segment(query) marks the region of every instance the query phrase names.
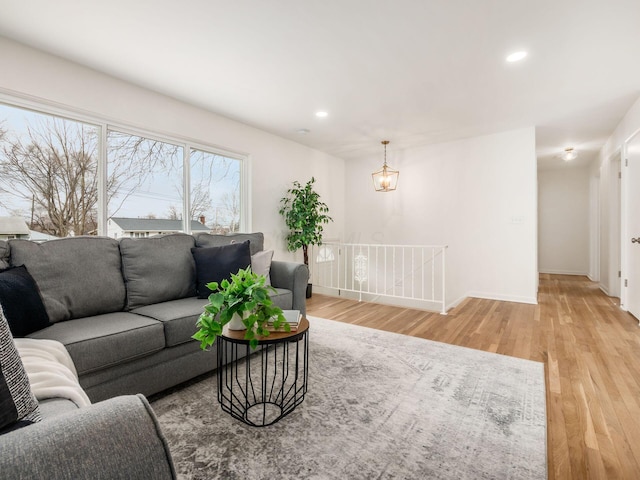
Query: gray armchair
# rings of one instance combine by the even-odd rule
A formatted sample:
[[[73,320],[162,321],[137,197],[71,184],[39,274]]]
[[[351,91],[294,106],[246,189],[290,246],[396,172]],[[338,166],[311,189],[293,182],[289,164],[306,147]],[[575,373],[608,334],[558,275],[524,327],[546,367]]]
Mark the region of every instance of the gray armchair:
[[[68,480],[89,479],[95,480],[108,479],[175,479],[176,475],[169,449],[152,410],[144,396],[138,395],[117,397],[82,408],[70,411],[0,436],[0,471],[3,479],[45,479]]]

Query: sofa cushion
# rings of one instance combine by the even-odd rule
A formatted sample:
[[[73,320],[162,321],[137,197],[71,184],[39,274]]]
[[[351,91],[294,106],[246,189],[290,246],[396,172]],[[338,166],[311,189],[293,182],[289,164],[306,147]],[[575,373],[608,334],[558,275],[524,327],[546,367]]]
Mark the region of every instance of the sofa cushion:
[[[65,346],[74,362],[78,375],[102,369],[123,363],[159,351],[165,347],[164,329],[162,323],[147,317],[126,312],[116,312],[107,314],[76,319],[70,321],[57,323],[47,328],[29,335],[30,338],[45,338],[59,341]]]
[[[127,309],[131,310],[143,306],[196,295],[195,270],[195,263],[190,251],[195,245],[194,238],[190,235],[178,233],[155,237],[135,239],[131,238],[124,238],[120,240],[120,248],[122,256],[122,265],[127,291]]]
[[[25,265],[39,287],[43,301],[51,322],[121,311],[125,303],[125,288],[121,270],[120,251],[116,240],[103,237],[72,237],[47,241],[41,244],[21,239],[9,240],[12,266]]]
[[[35,331],[50,326],[50,322],[37,285],[32,277],[24,266],[0,270],[0,301],[10,328],[13,337],[23,337]]]
[[[41,420],[38,404],[31,390],[28,378],[22,362],[19,356],[9,329],[8,323],[0,307],[0,431],[12,430]]]
[[[231,275],[236,273],[241,269],[245,269],[251,265],[251,258],[249,241],[243,241],[245,242],[215,247],[201,248],[193,248],[192,251],[196,266],[197,290],[198,298],[208,298],[211,292],[206,285],[211,282],[220,282],[225,279],[231,280]]]
[[[195,236],[196,246],[202,248],[227,245],[235,243],[241,243],[247,240],[250,240],[250,246],[251,256],[264,249],[264,235],[260,231],[255,233],[234,233],[226,235],[220,235],[204,233],[196,234]]]
[[[5,269],[9,267],[9,246],[7,242],[2,240],[0,240],[0,269]]]
[[[206,304],[206,300],[191,297],[142,307],[136,309],[131,312],[136,314],[145,316],[159,321],[163,323],[166,345],[170,347],[193,341],[192,336],[196,331],[196,323]],[[285,310],[292,309],[293,296],[290,290],[278,288],[275,293],[270,291],[270,296],[276,305]]]
[[[190,297],[146,306],[135,309],[132,313],[149,317],[162,322],[164,326],[165,342],[168,347],[172,347],[186,342],[193,341],[192,336],[196,330],[196,323],[198,318],[203,311],[206,304],[206,300]]]

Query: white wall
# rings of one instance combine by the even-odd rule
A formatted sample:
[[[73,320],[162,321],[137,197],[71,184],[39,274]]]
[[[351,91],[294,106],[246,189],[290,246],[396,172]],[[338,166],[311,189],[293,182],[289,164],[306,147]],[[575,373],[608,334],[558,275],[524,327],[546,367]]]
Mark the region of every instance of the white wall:
[[[589,208],[590,196],[589,167],[573,168],[567,166],[563,168],[538,171],[538,227],[539,271],[544,273],[589,275]]]
[[[276,258],[301,260],[301,253],[294,255],[285,251],[283,222],[277,212],[279,200],[292,180],[305,181],[315,175],[319,193],[329,206],[335,222],[326,227],[326,237],[353,241],[434,244],[448,244],[448,303],[453,304],[467,295],[535,303],[537,288],[537,221],[535,131],[530,128],[394,153],[390,144],[389,164],[401,170],[399,191],[383,194],[373,192],[370,173],[380,166],[382,158],[368,158],[346,163],[339,159],[190,105],[13,42],[0,37],[0,56],[3,60],[0,93],[25,97],[120,124],[192,139],[250,156],[252,168],[252,230],[265,232],[266,247],[277,249]]]
[[[466,296],[473,296],[535,303],[537,296],[537,204],[535,132],[533,127],[524,129],[400,151],[395,151],[391,142],[388,149],[388,164],[401,172],[396,192],[381,193],[373,191],[371,173],[382,164],[382,149],[378,158],[368,157],[346,163],[346,201],[348,205],[345,227],[346,240],[350,242],[398,244],[447,244],[447,305],[453,305]]]
[[[301,251],[294,255],[287,252],[284,240],[284,222],[278,213],[278,203],[293,180],[305,182],[315,175],[317,189],[335,221],[324,229],[328,237],[342,236],[345,213],[344,188],[344,161],[337,158],[168,97],[97,72],[87,68],[0,37],[0,57],[2,61],[0,80],[0,92],[18,97],[25,96],[31,100],[41,101],[64,110],[82,113],[119,124],[184,138],[192,139],[228,150],[249,155],[252,172],[252,230],[265,232],[265,247],[277,249],[275,258],[303,260]]]

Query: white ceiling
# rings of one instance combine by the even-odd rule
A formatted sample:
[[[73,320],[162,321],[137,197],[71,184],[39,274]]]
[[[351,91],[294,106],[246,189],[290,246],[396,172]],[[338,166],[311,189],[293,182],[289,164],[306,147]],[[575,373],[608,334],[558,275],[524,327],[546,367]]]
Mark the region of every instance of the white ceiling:
[[[381,150],[380,141],[387,138],[396,149],[536,125],[539,166],[562,164],[556,156],[567,146],[575,146],[580,155],[575,165],[591,160],[640,93],[640,0],[108,0],[0,0],[0,34],[18,41],[346,159]],[[516,64],[505,63],[506,55],[517,50],[528,50],[528,58]],[[325,120],[314,117],[318,109],[330,112]],[[300,129],[311,130],[306,136],[296,132]]]

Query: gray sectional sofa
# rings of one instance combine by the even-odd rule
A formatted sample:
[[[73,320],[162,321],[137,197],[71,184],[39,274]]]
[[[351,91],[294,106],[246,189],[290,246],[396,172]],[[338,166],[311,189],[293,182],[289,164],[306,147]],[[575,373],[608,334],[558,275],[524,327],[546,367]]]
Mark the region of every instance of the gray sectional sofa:
[[[215,347],[205,352],[200,350],[198,342],[192,340],[196,321],[206,303],[206,299],[196,298],[196,268],[191,249],[225,245],[250,240],[251,255],[263,250],[263,233],[224,235],[200,234],[196,236],[177,234],[137,239],[125,238],[118,240],[102,237],[74,237],[50,241],[40,244],[25,240],[10,240],[0,248],[0,267],[24,265],[37,283],[52,325],[29,335],[33,338],[45,338],[59,341],[65,345],[74,361],[82,387],[93,402],[119,395],[141,393],[148,396],[188,380],[215,368]],[[284,309],[298,309],[305,312],[305,291],[309,272],[303,264],[273,261],[270,269],[271,283],[277,292],[273,297],[274,303]]]
[[[24,265],[37,284],[51,325],[28,335],[33,338],[54,339],[64,344],[75,364],[81,386],[94,404],[86,409],[76,409],[70,401],[54,399],[40,403],[44,421],[0,436],[0,445],[4,450],[0,463],[3,472],[14,472],[15,478],[46,478],[47,464],[84,445],[81,454],[84,458],[113,450],[112,442],[102,436],[116,435],[126,446],[131,423],[137,421],[146,434],[132,438],[131,448],[135,450],[149,442],[151,458],[164,458],[166,462],[156,461],[164,475],[146,476],[147,459],[134,460],[120,471],[104,472],[105,468],[118,468],[118,458],[105,459],[97,468],[81,464],[93,474],[102,469],[105,475],[92,478],[170,478],[175,475],[169,453],[152,411],[143,395],[151,395],[215,369],[216,355],[215,346],[209,351],[200,351],[199,342],[192,339],[196,321],[207,301],[196,296],[196,266],[191,249],[219,246],[249,240],[252,255],[263,250],[263,234],[255,233],[223,236],[206,234],[195,235],[176,234],[140,239],[125,238],[118,240],[102,237],[74,237],[50,241],[40,244],[24,240],[0,241],[0,269]],[[274,303],[284,309],[298,309],[305,313],[305,292],[309,274],[306,265],[273,260],[270,271],[271,284],[275,288]],[[32,465],[21,464],[47,445],[57,445],[45,459]],[[74,478],[66,466],[59,471],[61,478]],[[48,465],[52,474],[60,466]]]

